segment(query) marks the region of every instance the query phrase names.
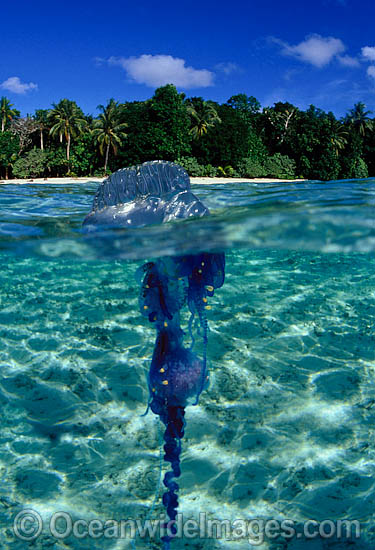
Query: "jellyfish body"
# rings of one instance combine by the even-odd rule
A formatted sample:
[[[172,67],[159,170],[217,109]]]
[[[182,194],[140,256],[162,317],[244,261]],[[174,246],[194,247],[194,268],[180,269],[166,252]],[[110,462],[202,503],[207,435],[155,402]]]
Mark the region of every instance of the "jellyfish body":
[[[170,343],[174,341],[174,335],[167,328],[158,334],[156,342],[152,361],[149,374],[149,386],[151,389],[151,399],[155,400],[152,394],[156,393],[158,403],[162,402],[172,406],[186,406],[189,400],[197,395],[199,391],[204,368],[202,360],[195,355],[190,349],[187,349],[181,345],[176,347]],[[159,406],[155,403],[151,403],[151,408],[154,413]]]
[[[148,407],[158,416],[164,425],[164,460],[170,464],[170,469],[164,474],[163,483],[166,489],[162,499],[168,518],[168,534],[162,537],[164,550],[168,550],[172,539],[176,533],[175,519],[177,515],[179,486],[176,480],[180,475],[181,441],[184,435],[185,421],[185,409],[188,404],[197,404],[201,393],[208,383],[206,351],[208,326],[206,313],[210,306],[207,300],[213,296],[215,290],[223,285],[225,273],[225,257],[223,253],[201,253],[160,259],[145,264],[140,270],[142,280],[139,301],[140,311],[156,329],[156,339],[148,377],[149,399]],[[120,170],[102,183],[95,197],[92,212],[85,218],[84,225],[90,229],[100,226],[136,227],[191,216],[201,216],[209,214],[208,209],[191,193],[188,175],[180,166],[167,162],[155,161],[135,167]],[[184,333],[180,324],[180,312],[186,305],[190,313],[189,330],[192,342],[190,348],[184,346]],[[193,334],[193,322],[196,318],[203,344],[202,358],[198,357],[193,349],[195,338]]]

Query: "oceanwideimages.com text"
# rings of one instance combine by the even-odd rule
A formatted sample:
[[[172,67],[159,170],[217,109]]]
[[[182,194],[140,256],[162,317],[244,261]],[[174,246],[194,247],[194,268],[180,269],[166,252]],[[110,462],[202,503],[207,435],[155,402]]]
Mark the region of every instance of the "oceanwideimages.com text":
[[[302,523],[289,519],[278,520],[274,519],[247,519],[221,520],[213,518],[208,518],[205,512],[200,513],[198,519],[184,519],[183,514],[178,514],[175,521],[168,520],[164,515],[156,519],[133,519],[120,520],[108,519],[104,520],[96,518],[90,520],[73,518],[69,513],[62,511],[55,512],[50,518],[43,518],[36,510],[26,509],[18,513],[13,522],[13,531],[16,538],[26,541],[36,540],[42,533],[46,533],[58,540],[62,540],[71,537],[82,539],[90,538],[95,539],[103,538],[108,539],[126,539],[146,538],[153,539],[168,536],[175,538],[197,539],[204,539],[208,538],[230,540],[247,539],[251,545],[260,545],[267,539],[275,539],[281,537],[285,539],[297,538],[312,539],[319,537],[326,539],[332,538],[343,539],[358,539],[360,535],[360,524],[358,520],[350,520],[344,519],[335,521],[328,519],[319,522],[313,519],[309,519]]]

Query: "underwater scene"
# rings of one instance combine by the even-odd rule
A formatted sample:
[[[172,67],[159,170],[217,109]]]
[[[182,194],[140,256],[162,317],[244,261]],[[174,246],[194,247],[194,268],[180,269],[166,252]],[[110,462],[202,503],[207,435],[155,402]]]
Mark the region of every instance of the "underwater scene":
[[[193,193],[210,211],[210,215],[135,228],[104,228],[99,232],[82,231],[82,223],[91,210],[98,183],[0,185],[0,527],[0,547],[5,550],[96,550],[155,549],[370,550],[375,546],[375,179],[325,182],[233,183],[192,186]],[[164,378],[170,348],[175,351],[185,377],[171,375],[178,390],[173,399],[166,397],[171,379]],[[164,344],[168,330],[176,337]],[[169,398],[168,412],[162,408]]]

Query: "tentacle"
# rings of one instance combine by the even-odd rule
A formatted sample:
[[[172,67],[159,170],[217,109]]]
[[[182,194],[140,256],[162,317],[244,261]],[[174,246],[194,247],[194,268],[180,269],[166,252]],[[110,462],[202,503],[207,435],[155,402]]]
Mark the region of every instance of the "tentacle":
[[[193,312],[191,312],[191,313],[188,324],[189,336],[190,334],[191,342],[190,349],[193,349],[195,342],[195,338],[193,332],[193,322],[195,317],[195,313]]]
[[[164,460],[171,463],[171,470],[167,472],[164,477],[163,482],[167,490],[163,496],[163,503],[166,508],[167,514],[170,521],[176,520],[178,505],[178,498],[177,493],[179,489],[178,483],[173,479],[179,477],[181,473],[180,466],[181,440],[184,434],[185,421],[184,417],[185,413],[184,407],[176,406],[178,407],[168,407],[163,420],[166,426],[164,437],[165,444],[164,449],[165,453]],[[162,537],[164,549],[169,548],[169,543],[178,530],[174,523],[169,526],[169,534]]]
[[[201,297],[204,293],[203,289],[198,287],[199,288],[193,288],[191,294],[192,294],[191,299],[192,302],[191,307],[197,311],[201,329],[202,329],[203,347],[203,365],[199,387],[193,405],[197,405],[198,403],[199,397],[208,381],[207,370],[207,344],[208,340],[207,336],[208,328],[208,324],[205,307],[206,307],[207,299]]]

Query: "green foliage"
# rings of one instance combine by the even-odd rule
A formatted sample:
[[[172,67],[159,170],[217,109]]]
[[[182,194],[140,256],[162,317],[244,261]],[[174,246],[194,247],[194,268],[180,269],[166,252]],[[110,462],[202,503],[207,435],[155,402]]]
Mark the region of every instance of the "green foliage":
[[[346,141],[346,133],[337,122],[333,114],[325,112],[312,106],[306,112],[296,111],[284,136],[283,142],[279,141],[278,147],[280,153],[286,155],[295,160],[296,165],[295,174],[300,174],[309,179],[328,180],[337,178],[340,171],[340,156]],[[291,106],[287,110],[291,112]]]
[[[9,102],[11,101],[4,96],[0,98],[0,110],[1,128],[1,132],[3,132],[9,127],[9,123],[15,118],[20,117],[20,113],[17,109],[13,109],[14,105]]]
[[[286,155],[281,155],[280,153],[276,153],[276,154],[266,159],[264,166],[265,175],[268,177],[284,179],[291,179],[295,178],[296,170],[296,164],[294,160],[290,158]]]
[[[63,148],[61,147],[55,150],[50,150],[47,154],[47,167],[49,176],[54,177],[58,177],[65,176],[68,170],[68,162],[66,158],[66,154]]]
[[[368,168],[366,162],[360,157],[356,158],[352,158],[347,164],[347,170],[345,173],[345,178],[354,179],[361,179],[369,177]]]
[[[196,158],[192,157],[183,157],[176,160],[176,163],[183,167],[191,177],[201,177],[205,176],[205,171],[203,166],[199,165],[199,164]]]
[[[340,168],[340,164],[337,156],[335,151],[333,147],[328,148],[322,152],[321,156],[313,161],[311,165],[310,171],[308,175],[309,179],[313,179],[325,181],[334,180],[339,177]]]
[[[218,169],[210,164],[204,165],[199,164],[196,158],[192,157],[183,157],[175,161],[175,162],[184,168],[191,177],[214,177],[217,175]],[[227,167],[230,171],[231,167]]]
[[[117,154],[118,147],[121,146],[122,142],[127,136],[125,130],[128,126],[127,123],[120,121],[120,113],[118,103],[113,99],[111,99],[106,106],[100,105],[97,107],[102,111],[98,119],[94,120],[92,134],[95,140],[98,144],[100,153],[105,157],[104,164],[104,172],[106,172],[108,164],[110,150],[112,149],[115,155]]]
[[[94,177],[99,177],[97,178],[105,177],[109,176],[112,172],[109,170],[108,169],[105,173],[102,168],[98,170],[95,170],[91,175]]]
[[[350,110],[346,118],[346,121],[353,126],[353,127],[361,136],[365,136],[366,132],[373,129],[373,121],[369,119],[368,115],[372,113],[371,111],[366,111],[366,106],[363,102],[359,102],[354,105],[354,108]]]
[[[5,131],[0,133],[0,156],[1,178],[4,174],[7,179],[9,170],[17,158],[20,149],[19,145],[19,141],[18,137],[14,135],[9,131]]]
[[[251,130],[248,135],[248,153],[247,158],[251,159],[255,162],[262,164],[266,159],[268,157],[268,153],[267,149],[264,144],[260,138],[255,132],[254,130]]]
[[[245,158],[240,161],[237,166],[238,173],[242,177],[256,178],[267,177],[286,179],[294,179],[296,172],[296,165],[294,160],[285,155],[281,155],[280,153],[276,153],[275,155],[268,157],[262,162],[252,158]]]
[[[206,177],[215,177],[217,174],[217,168],[211,165],[212,164],[208,164],[204,166],[203,167],[203,176]]]
[[[39,149],[34,148],[16,161],[13,166],[13,174],[18,178],[32,178],[41,177],[45,174],[47,166],[47,154]]]
[[[80,136],[74,144],[73,142],[70,161],[70,170],[73,170],[77,176],[83,176],[91,174],[98,164],[99,160],[95,149],[94,136],[90,133],[85,133]]]
[[[217,169],[217,176],[222,177],[235,177],[238,175],[237,171],[231,166],[229,165],[224,167],[220,166]]]
[[[145,161],[155,159],[153,155],[154,151],[153,140],[153,130],[149,118],[149,102],[140,102],[136,101],[125,103],[119,106],[119,121],[128,123],[127,131],[128,137],[123,140],[122,144],[119,148],[117,157],[113,158],[111,164],[111,168],[115,170],[122,167],[135,165]]]
[[[209,129],[206,136],[202,136],[201,143],[201,151],[194,150],[196,157],[200,160],[200,151],[205,155],[202,159],[204,164],[209,163],[215,165],[230,166],[236,166],[241,159],[249,157],[253,150],[255,156],[263,151],[263,145],[261,140],[248,120],[244,118],[239,110],[233,108],[228,105],[222,105],[217,108],[219,116],[222,122]]]
[[[232,96],[226,103],[233,108],[238,110],[244,114],[249,115],[254,115],[260,111],[261,106],[258,100],[253,96],[248,96],[242,93]]]
[[[289,103],[278,102],[271,108],[264,108],[262,115],[262,125],[265,131],[266,144],[270,153],[281,152],[288,152],[284,150],[288,148],[288,143],[291,137],[296,130],[299,116],[299,111],[296,107]]]
[[[238,163],[237,168],[240,177],[249,178],[258,178],[265,177],[266,173],[265,169],[263,165],[259,160],[255,160],[252,158],[244,158]]]
[[[49,111],[45,109],[36,109],[35,113],[33,118],[39,135],[39,143],[40,149],[44,150],[45,145],[45,141],[50,129],[48,115],[49,115]]]
[[[341,168],[340,177],[344,179],[348,178],[350,179],[358,177],[362,177],[356,175],[359,164],[360,159],[362,159],[363,151],[363,137],[352,124],[349,128],[350,128],[347,144],[344,150],[343,155],[341,161]],[[363,172],[363,165],[362,170]]]
[[[216,124],[221,122],[213,103],[208,101],[204,101],[202,97],[193,97],[186,101],[187,111],[190,117],[191,125],[189,132],[195,140],[199,140],[203,135],[207,133],[208,129],[213,127]]]
[[[362,158],[359,158],[355,164],[353,172],[353,177],[356,178],[361,179],[366,178],[369,176],[368,172],[368,168],[365,162]]]
[[[120,104],[112,98],[105,107],[99,106],[100,112],[97,118],[86,116],[74,101],[64,99],[47,110],[38,109],[32,117],[20,118],[20,114],[6,97],[0,98],[0,117],[1,123],[0,142],[0,177],[8,177],[14,164],[17,175],[28,177],[44,174],[50,176],[104,174],[126,166],[138,164],[148,160],[172,160],[177,158],[192,177],[213,177],[218,174],[228,178],[238,175],[246,178],[263,177],[293,178],[298,174],[310,179],[329,180],[340,178],[362,178],[368,175],[375,176],[375,123],[362,102],[357,103],[344,119],[337,120],[333,114],[311,106],[305,112],[289,103],[279,102],[262,110],[255,97],[244,94],[233,95],[226,103],[221,104],[198,97],[185,98],[172,84],[157,89],[151,99]],[[40,156],[37,150],[47,153]]]
[[[48,120],[51,125],[50,132],[51,136],[58,136],[61,144],[64,138],[66,141],[66,156],[69,166],[70,154],[70,148],[72,139],[80,135],[87,128],[87,122],[82,111],[75,102],[67,99],[63,99],[57,104],[53,104],[53,108],[48,115]]]
[[[178,93],[174,85],[168,83],[168,85],[158,88],[148,105],[149,109],[149,120],[151,123],[148,129],[150,134],[154,134],[154,159],[172,160],[177,157],[183,156],[190,152],[190,142],[189,129],[190,123],[187,109],[184,103],[184,95]]]
[[[154,96],[149,100],[142,102],[128,102],[119,106],[120,110],[120,121],[126,123],[128,137],[122,142],[117,158],[112,160],[112,168],[115,169],[144,162],[148,160],[172,160],[179,157],[189,156],[191,152],[191,137],[189,133],[190,122],[183,94],[179,94],[173,84],[156,89]]]

